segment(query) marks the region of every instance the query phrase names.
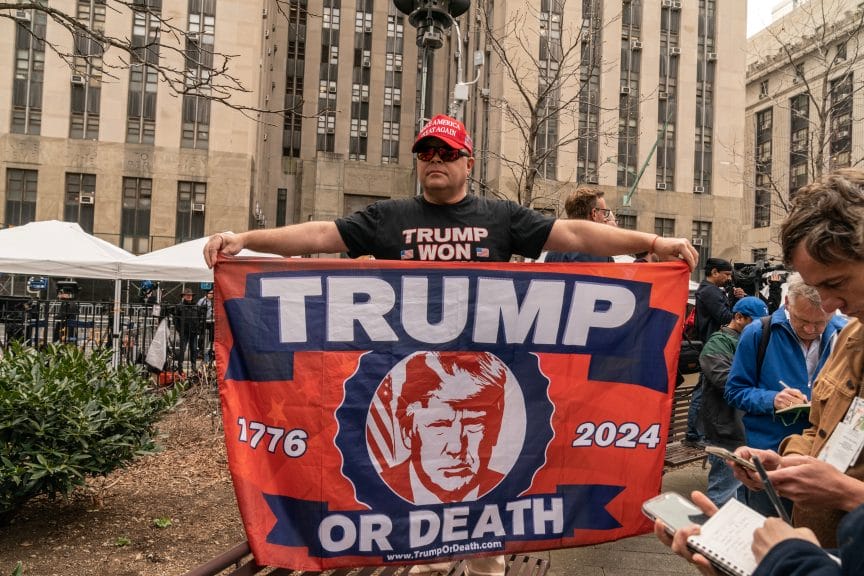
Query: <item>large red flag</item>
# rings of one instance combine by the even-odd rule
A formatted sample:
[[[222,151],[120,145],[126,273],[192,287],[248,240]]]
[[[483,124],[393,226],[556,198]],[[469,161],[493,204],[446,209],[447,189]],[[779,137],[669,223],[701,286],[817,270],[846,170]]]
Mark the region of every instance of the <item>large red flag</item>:
[[[259,564],[313,570],[342,566],[419,562],[592,544],[644,533],[651,528],[640,512],[641,503],[659,490],[688,279],[685,264],[459,264],[303,259],[225,259],[216,266],[216,353],[230,468],[249,541]]]

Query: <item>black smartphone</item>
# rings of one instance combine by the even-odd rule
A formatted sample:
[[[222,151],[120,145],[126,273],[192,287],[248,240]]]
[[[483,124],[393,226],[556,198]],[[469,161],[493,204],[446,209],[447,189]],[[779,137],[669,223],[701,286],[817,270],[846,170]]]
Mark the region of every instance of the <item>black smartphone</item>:
[[[659,519],[666,525],[668,534],[672,534],[679,529],[694,524],[703,525],[709,518],[693,502],[675,492],[665,492],[644,502],[642,506],[642,512],[650,519],[655,521]]]

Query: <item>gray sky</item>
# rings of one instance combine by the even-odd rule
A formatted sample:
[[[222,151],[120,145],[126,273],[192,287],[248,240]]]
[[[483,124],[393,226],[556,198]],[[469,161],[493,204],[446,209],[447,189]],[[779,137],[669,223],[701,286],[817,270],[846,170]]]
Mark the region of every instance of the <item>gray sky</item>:
[[[769,24],[771,20],[771,9],[776,4],[776,0],[747,0],[747,37],[751,36]]]

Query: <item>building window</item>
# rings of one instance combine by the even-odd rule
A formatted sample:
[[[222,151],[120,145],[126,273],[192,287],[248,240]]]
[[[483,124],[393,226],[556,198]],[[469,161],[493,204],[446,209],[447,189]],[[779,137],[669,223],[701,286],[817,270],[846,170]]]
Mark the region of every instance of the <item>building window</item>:
[[[352,73],[352,102],[350,108],[350,118],[351,126],[349,135],[348,152],[348,160],[367,161],[369,109],[368,103],[371,80],[372,40],[372,0],[356,0],[355,5],[356,11],[353,66]],[[385,98],[401,99],[400,88],[395,88],[391,85],[392,75],[385,71]]]
[[[764,98],[768,97],[769,93],[769,79],[765,79],[760,81],[759,88],[759,97]]]
[[[349,147],[349,160],[365,161],[367,158],[368,128],[368,120],[364,119],[352,118],[351,123]]]
[[[78,31],[74,32],[74,50],[72,72],[70,131],[70,139],[98,139],[100,112],[102,65],[103,48],[97,40],[88,33]],[[83,26],[97,34],[104,34],[106,7],[104,0],[79,0],[77,6],[77,19]]]
[[[602,39],[603,21],[602,8],[604,3],[599,0],[582,0],[582,23],[580,31],[581,44],[580,48],[579,99],[579,113],[576,181],[596,184],[598,180],[599,131],[600,107],[600,79],[602,68],[603,38]]]
[[[130,70],[129,89],[127,107],[127,119],[126,142],[133,143],[153,144],[155,140],[155,131],[157,88],[157,67],[159,63],[159,52],[160,30],[158,16],[162,3],[152,2],[145,12],[142,5],[135,4],[132,29],[133,61]]]
[[[403,71],[404,45],[404,17],[399,14],[391,1],[388,5],[384,86],[392,91],[396,90],[401,95]],[[399,162],[399,139],[401,116],[401,103],[383,106],[382,153],[381,160],[382,164],[395,164]]]
[[[620,214],[620,213],[615,216],[619,227],[630,230],[637,230],[637,216],[634,214]]]
[[[797,83],[803,80],[805,75],[804,68],[804,63],[798,63],[794,65],[794,72],[793,83]]]
[[[698,46],[697,51],[696,122],[694,156],[694,194],[710,194],[712,186],[713,148],[713,122],[714,104],[713,91],[717,56],[716,49],[716,0],[699,0]]]
[[[12,112],[11,133],[39,135],[41,130],[42,97],[44,80],[45,44],[47,15],[41,11],[25,10],[30,18],[16,20],[15,53],[15,66],[12,89]]]
[[[302,138],[303,98],[305,71],[305,56],[307,17],[306,0],[289,0],[287,13],[288,27],[288,42],[287,46],[285,108],[283,127],[283,156],[295,158],[300,158]]]
[[[767,248],[758,248],[754,249],[751,249],[751,258],[754,263],[767,260]]]
[[[96,179],[96,175],[81,173],[66,173],[65,180],[64,221],[77,223],[88,233],[93,234]]]
[[[832,170],[851,166],[852,126],[853,80],[851,72],[844,76],[831,82],[830,95],[830,114],[831,118],[830,129],[830,166]]]
[[[563,48],[561,36],[563,13],[563,4],[556,2],[543,2],[539,15],[540,39],[539,46],[538,93],[537,112],[538,124],[535,145],[535,153],[539,177],[553,180],[557,178],[557,166],[559,143],[559,117],[561,81],[559,72],[563,53]]]
[[[642,7],[641,0],[632,0],[622,5],[622,28],[621,51],[619,110],[618,137],[617,176],[616,182],[618,186],[629,188],[636,181],[638,158],[639,120],[641,61],[641,25]]]
[[[692,223],[692,242],[697,250],[700,262],[706,262],[711,255],[712,241],[711,242],[712,230],[712,223],[705,221],[700,221],[694,220]],[[703,273],[699,270],[694,270],[692,274],[695,278]]]
[[[23,225],[35,221],[36,213],[38,174],[37,170],[28,170],[7,168],[5,225]]]
[[[655,218],[654,225],[654,233],[662,237],[675,237],[675,220],[671,218]]]
[[[675,184],[676,149],[677,97],[681,49],[680,42],[680,8],[676,8],[671,2],[664,2],[661,8],[661,24],[658,98],[658,144],[656,152],[656,189],[661,190],[674,190]]]
[[[773,108],[768,108],[756,113],[756,141],[754,154],[755,162],[754,227],[758,228],[771,226],[771,203],[773,186],[772,177],[773,156],[772,151],[773,119]]]
[[[211,78],[213,67],[215,32],[215,0],[189,0],[187,31],[185,49],[186,92],[183,97],[181,147],[186,148],[207,149],[209,145],[209,132],[211,101]]]
[[[318,151],[333,152],[335,148],[335,122],[336,124],[335,112],[319,115],[317,122],[317,133],[316,148]]]
[[[335,134],[337,91],[338,65],[332,62],[332,55],[339,52],[339,32],[341,0],[325,0],[323,11],[323,29],[321,37],[321,64],[319,70],[319,94],[317,111],[318,117],[316,144],[316,150],[320,152],[335,152]]]
[[[337,7],[326,7],[323,9],[322,20],[322,27],[335,30],[339,30],[340,22],[340,9]]]
[[[836,46],[836,61],[845,61],[847,58],[847,43],[845,40],[840,42]]]
[[[790,124],[791,141],[789,162],[790,168],[789,195],[790,199],[799,188],[805,185],[808,181],[809,135],[809,98],[807,94],[801,94],[792,98],[790,102],[791,115]]]
[[[285,226],[287,222],[287,189],[283,188],[278,188],[277,193],[276,225],[278,227]]]
[[[150,219],[152,195],[152,179],[123,177],[120,244],[122,248],[134,254],[140,254],[148,252],[150,247],[149,239],[150,235]]]
[[[204,233],[206,199],[207,185],[202,182],[180,181],[178,185],[176,216],[175,241],[179,243],[203,237]]]

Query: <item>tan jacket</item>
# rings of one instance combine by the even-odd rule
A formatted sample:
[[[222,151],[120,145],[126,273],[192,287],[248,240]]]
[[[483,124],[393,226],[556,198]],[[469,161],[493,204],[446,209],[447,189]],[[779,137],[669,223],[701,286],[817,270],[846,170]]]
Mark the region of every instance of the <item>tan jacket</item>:
[[[856,319],[852,319],[840,334],[830,357],[822,369],[813,387],[810,420],[812,426],[799,435],[788,436],[780,445],[780,453],[784,455],[797,454],[817,456],[825,444],[838,422],[843,420],[855,396],[864,396],[864,326]],[[796,527],[803,526],[812,529],[824,547],[836,548],[836,531],[840,521],[847,512],[840,510],[830,510],[805,507],[795,504],[793,511],[793,522]],[[857,462],[845,472],[848,476],[864,481],[864,452]]]

